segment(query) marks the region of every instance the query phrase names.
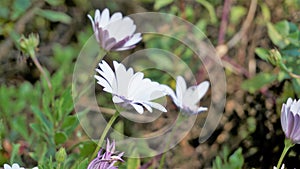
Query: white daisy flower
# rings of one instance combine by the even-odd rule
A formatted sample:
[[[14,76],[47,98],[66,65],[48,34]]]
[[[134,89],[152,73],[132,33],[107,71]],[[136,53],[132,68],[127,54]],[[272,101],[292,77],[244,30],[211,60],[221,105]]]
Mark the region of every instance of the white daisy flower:
[[[176,80],[176,95],[174,92],[169,86],[163,85],[165,90],[166,94],[170,96],[177,107],[181,109],[181,111],[182,111],[189,114],[197,114],[201,112],[205,111],[208,109],[205,107],[199,107],[198,104],[200,100],[205,94],[207,91],[209,87],[209,82],[205,81],[197,85],[187,88],[185,80],[180,76],[178,76]]]
[[[110,18],[110,13],[108,9],[106,7],[102,12],[102,14],[98,8],[95,12],[95,15],[94,20],[89,14],[88,17],[92,23],[93,28],[96,39],[100,46],[107,51],[116,50],[114,51],[119,51],[126,50],[134,48],[136,44],[142,40],[141,33],[134,33],[136,29],[136,26],[131,18],[127,17],[123,17],[121,13],[120,12],[114,13]]]
[[[95,70],[101,75],[95,75],[98,84],[104,87],[103,90],[113,95],[113,102],[120,105],[125,108],[133,107],[138,113],[142,114],[145,107],[151,113],[153,108],[157,109],[163,112],[167,111],[163,105],[151,101],[157,99],[166,95],[162,86],[158,83],[154,82],[147,78],[144,78],[144,74],[140,72],[134,73],[133,68],[126,69],[124,65],[115,61],[113,61],[114,68],[115,72],[111,69],[109,65],[103,60],[99,64],[99,68]]]
[[[19,164],[15,163],[13,164],[11,165],[13,166],[7,165],[9,164],[4,164],[4,169],[26,169],[24,167],[20,167]]]
[[[13,164],[11,165],[13,166],[7,165],[9,164],[4,164],[4,169],[26,169],[24,167],[20,167],[19,164],[15,163]],[[38,167],[33,167],[35,168],[31,168],[34,169],[38,169]]]

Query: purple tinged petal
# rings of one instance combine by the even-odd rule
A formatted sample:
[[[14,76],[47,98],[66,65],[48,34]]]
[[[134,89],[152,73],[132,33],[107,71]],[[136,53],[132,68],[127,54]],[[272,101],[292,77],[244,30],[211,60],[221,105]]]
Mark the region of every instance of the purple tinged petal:
[[[295,143],[299,144],[300,142],[300,100],[297,101],[290,98],[289,98],[286,103],[287,104],[283,104],[281,111],[281,122],[282,128],[287,138],[291,140]]]
[[[134,34],[135,30],[136,30],[136,26],[131,18],[127,17],[123,17],[123,15],[119,12],[113,13],[110,18],[110,13],[108,9],[106,7],[101,13],[98,9],[95,11],[95,15],[94,20],[89,14],[88,17],[91,20],[95,36],[97,41],[103,49],[109,51],[113,50],[118,51],[126,50],[134,48],[136,44],[142,40],[141,34],[139,33]],[[111,42],[113,38],[115,41]]]

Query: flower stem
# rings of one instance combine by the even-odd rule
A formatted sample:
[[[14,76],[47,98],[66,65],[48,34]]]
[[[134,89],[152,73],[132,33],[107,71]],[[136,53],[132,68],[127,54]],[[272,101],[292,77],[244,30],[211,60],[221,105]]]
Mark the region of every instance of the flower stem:
[[[47,75],[45,71],[44,70],[35,56],[35,54],[33,53],[30,55],[34,63],[45,78],[47,82],[48,86],[51,91],[52,87],[50,80],[49,80]]]
[[[288,69],[285,65],[286,64],[280,63],[280,68],[282,69],[287,73],[293,78],[298,79],[300,79],[300,75],[294,73]]]
[[[106,137],[107,134],[112,125],[119,115],[120,114],[117,110],[112,117],[110,119],[103,132],[101,136],[101,137],[98,142],[97,147],[94,152],[92,156],[91,157],[92,160],[95,156],[96,158],[96,156],[102,145],[105,137]]]
[[[279,160],[277,165],[277,169],[280,169],[282,162],[285,156],[289,149],[295,145],[290,139],[285,139],[284,144],[285,142],[285,146]]]
[[[181,117],[182,119],[182,114],[180,111],[178,118],[178,122],[176,122],[176,123],[170,134],[169,140],[168,141],[165,147],[164,152],[160,160],[160,164],[158,169],[163,169],[164,164],[166,156],[166,153],[168,152],[166,152],[170,145],[170,143],[173,137],[174,133],[179,125],[179,123],[180,125],[182,121]]]

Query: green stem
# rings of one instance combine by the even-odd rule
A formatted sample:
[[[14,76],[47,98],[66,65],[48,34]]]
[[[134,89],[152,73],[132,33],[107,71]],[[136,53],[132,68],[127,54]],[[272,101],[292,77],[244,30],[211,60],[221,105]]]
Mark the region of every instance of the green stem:
[[[182,120],[181,122],[182,118],[181,120],[182,115],[181,117],[181,113],[180,111],[178,118],[178,122],[176,122],[176,123],[170,134],[170,136],[166,146],[165,147],[164,152],[160,160],[160,164],[158,169],[163,169],[164,164],[167,152],[166,154],[166,152],[170,145],[170,143],[173,137],[174,133],[179,125],[180,123],[181,125]]]
[[[33,54],[32,52],[30,55],[34,63],[45,78],[47,82],[48,86],[51,91],[52,87],[52,86],[50,81],[46,73],[35,56],[34,52]]]
[[[284,63],[281,62],[280,64],[280,68],[282,69],[287,73],[293,78],[297,78],[300,79],[300,75],[294,73],[289,70]]]
[[[277,169],[280,169],[282,162],[285,156],[289,149],[295,145],[291,140],[287,139],[285,139],[284,144],[285,142],[285,146],[279,160],[277,165]]]
[[[103,132],[101,136],[101,137],[98,142],[97,147],[94,152],[92,156],[91,157],[92,160],[95,156],[96,157],[97,154],[100,149],[107,134],[112,125],[119,115],[120,114],[117,110],[112,117],[110,119]]]

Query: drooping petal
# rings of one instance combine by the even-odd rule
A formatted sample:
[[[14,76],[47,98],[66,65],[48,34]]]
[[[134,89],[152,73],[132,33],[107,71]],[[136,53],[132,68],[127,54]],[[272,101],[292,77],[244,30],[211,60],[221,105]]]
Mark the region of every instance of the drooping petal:
[[[131,104],[136,111],[140,114],[143,114],[144,109],[143,106],[140,105],[135,103],[131,103]]]

